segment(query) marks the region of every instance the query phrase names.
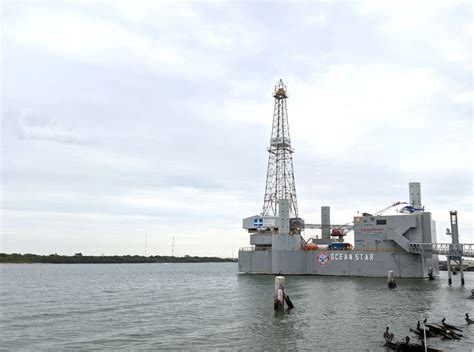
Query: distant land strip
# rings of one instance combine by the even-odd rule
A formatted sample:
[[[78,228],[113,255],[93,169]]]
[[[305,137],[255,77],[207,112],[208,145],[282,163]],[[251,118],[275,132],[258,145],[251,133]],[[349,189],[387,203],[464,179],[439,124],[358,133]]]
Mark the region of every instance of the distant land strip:
[[[236,260],[231,258],[207,257],[202,257],[185,255],[184,257],[166,256],[144,256],[134,255],[94,256],[82,255],[82,253],[77,253],[72,256],[54,254],[48,255],[25,254],[11,253],[13,254],[0,253],[0,263],[40,263],[63,264],[111,264],[150,263],[195,263],[218,262],[233,262]]]

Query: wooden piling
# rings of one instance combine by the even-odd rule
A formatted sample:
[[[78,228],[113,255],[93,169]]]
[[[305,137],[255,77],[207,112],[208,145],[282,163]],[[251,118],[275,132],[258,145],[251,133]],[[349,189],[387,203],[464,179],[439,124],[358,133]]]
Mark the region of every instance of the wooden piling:
[[[285,293],[284,295],[285,278],[282,276],[276,276],[275,279],[275,290],[274,305],[274,309],[277,310],[282,309],[284,308],[285,298],[284,300]]]
[[[285,279],[283,276],[279,275],[280,276],[275,277],[275,288],[274,305],[274,309],[277,310],[284,309],[285,301],[289,309],[295,308],[294,307],[294,306],[290,299],[290,297],[286,294],[285,289]]]
[[[388,271],[388,288],[391,289],[398,287],[394,279],[394,272],[392,271]]]

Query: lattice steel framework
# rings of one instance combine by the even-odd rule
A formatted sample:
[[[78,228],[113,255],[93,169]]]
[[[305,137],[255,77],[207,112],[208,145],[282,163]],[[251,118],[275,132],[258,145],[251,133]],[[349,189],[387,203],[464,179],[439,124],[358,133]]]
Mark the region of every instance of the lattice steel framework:
[[[270,143],[268,150],[269,153],[264,204],[261,216],[277,216],[277,205],[279,199],[288,199],[290,204],[290,218],[298,218],[298,211],[292,157],[293,150],[291,147],[286,101],[287,97],[287,89],[281,78],[276,85],[273,94],[275,100],[274,107],[272,131]]]

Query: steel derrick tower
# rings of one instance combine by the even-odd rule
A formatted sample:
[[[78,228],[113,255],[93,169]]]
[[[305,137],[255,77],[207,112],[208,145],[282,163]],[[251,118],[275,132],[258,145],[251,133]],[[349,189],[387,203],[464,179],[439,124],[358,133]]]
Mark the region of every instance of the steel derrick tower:
[[[286,101],[287,97],[287,89],[281,78],[276,85],[273,94],[274,100],[274,107],[272,131],[270,142],[266,183],[263,209],[261,215],[264,216],[278,216],[277,204],[279,199],[289,199],[290,215],[291,218],[298,218],[298,211],[292,157],[293,150],[291,147]]]

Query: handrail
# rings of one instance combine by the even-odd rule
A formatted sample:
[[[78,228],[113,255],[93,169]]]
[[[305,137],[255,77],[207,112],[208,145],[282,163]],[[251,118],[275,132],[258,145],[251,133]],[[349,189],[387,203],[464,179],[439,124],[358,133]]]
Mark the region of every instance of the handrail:
[[[452,256],[457,257],[474,257],[474,244],[463,244],[441,243],[409,243],[409,249],[411,253],[428,254],[436,254]]]
[[[254,247],[242,247],[238,249],[240,250],[238,251],[246,252],[250,251],[254,251]]]
[[[409,253],[426,254],[432,254],[447,255],[455,257],[469,257],[474,258],[474,244],[461,244],[439,243],[409,243]],[[271,250],[270,248],[262,249],[258,249],[254,247],[242,247],[238,250],[244,252],[249,252],[263,250]]]
[[[257,246],[253,247],[241,247],[239,250],[239,252],[245,252],[262,251],[272,251],[271,246],[264,246],[260,247]]]

